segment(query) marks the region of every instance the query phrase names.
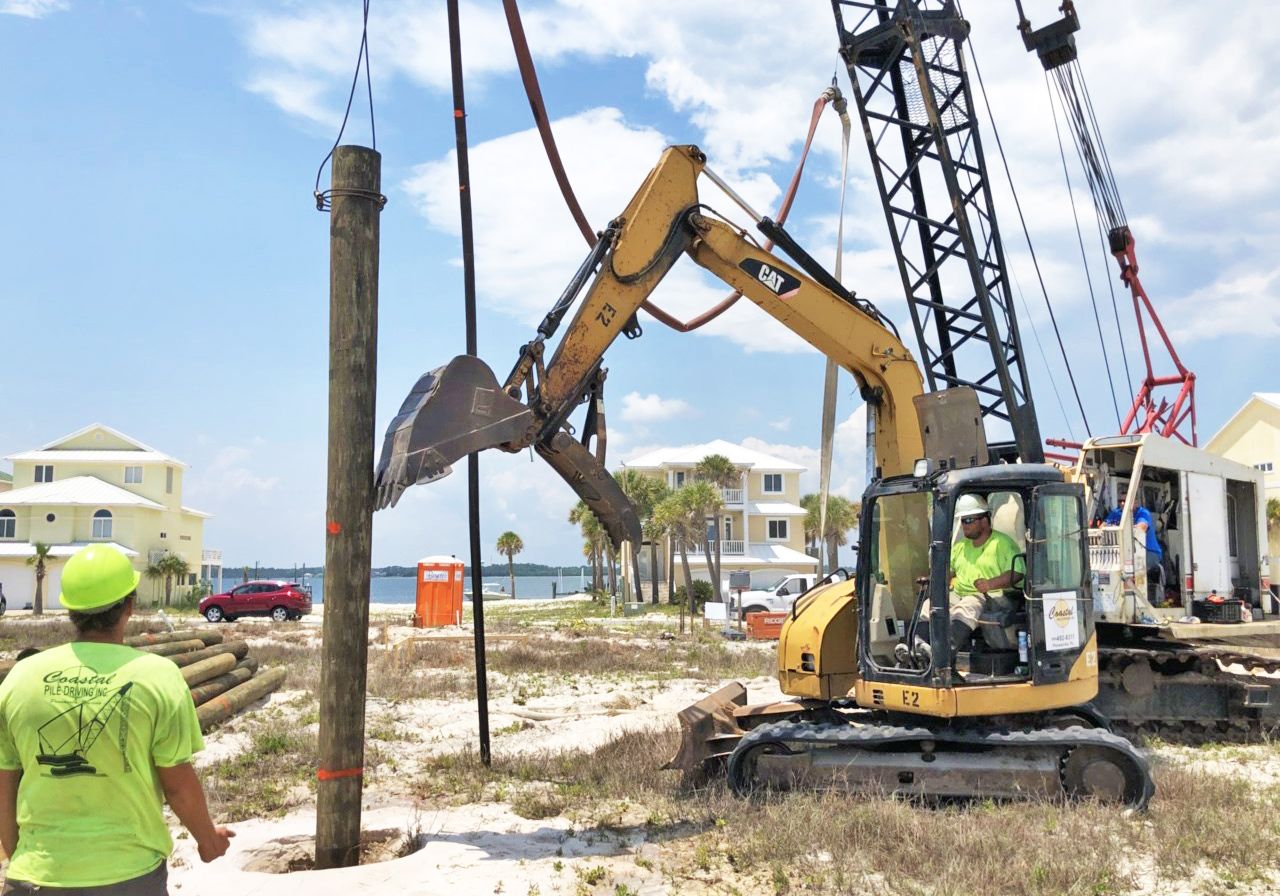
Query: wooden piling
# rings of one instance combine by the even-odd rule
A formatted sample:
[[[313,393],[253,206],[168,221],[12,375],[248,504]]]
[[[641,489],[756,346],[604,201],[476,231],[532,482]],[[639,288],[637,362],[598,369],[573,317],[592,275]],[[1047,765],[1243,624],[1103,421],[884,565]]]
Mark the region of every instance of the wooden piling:
[[[194,639],[200,639],[207,646],[220,643],[224,640],[223,633],[203,628],[202,630],[184,630],[168,632],[146,633],[126,637],[123,643],[127,646],[141,647],[145,645],[152,645]]]
[[[282,666],[267,670],[201,705],[196,707],[197,716],[202,730],[228,718],[245,707],[275,690],[282,684],[286,676],[286,671]]]
[[[325,580],[317,783],[316,869],[358,865],[364,750],[367,650],[375,435],[376,357],[380,192],[380,154],[363,146],[338,146],[333,153],[330,231],[330,343]],[[252,686],[257,678],[210,702],[220,704],[238,690]]]
[[[239,640],[197,650],[165,657],[180,667],[184,667],[222,654],[229,654],[234,656],[237,660],[242,659],[247,655],[248,649],[247,641]]]
[[[257,661],[251,658],[242,660],[230,671],[199,683],[190,686],[193,704],[198,706],[236,686],[245,682],[252,678],[257,669]]]
[[[237,659],[233,654],[225,653],[185,666],[181,670],[184,679],[189,687],[203,682],[220,675],[230,672],[237,665]]]
[[[205,643],[199,639],[186,640],[147,645],[140,645],[135,648],[141,651],[161,656],[167,656],[206,649]]]

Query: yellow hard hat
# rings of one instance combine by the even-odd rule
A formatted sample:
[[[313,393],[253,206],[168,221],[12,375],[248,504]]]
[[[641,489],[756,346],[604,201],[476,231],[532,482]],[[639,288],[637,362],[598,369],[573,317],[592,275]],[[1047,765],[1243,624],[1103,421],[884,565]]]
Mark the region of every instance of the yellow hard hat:
[[[108,545],[95,544],[84,547],[71,556],[62,572],[60,601],[67,610],[90,613],[105,609],[125,598],[135,590],[140,579],[140,575],[121,551]]]

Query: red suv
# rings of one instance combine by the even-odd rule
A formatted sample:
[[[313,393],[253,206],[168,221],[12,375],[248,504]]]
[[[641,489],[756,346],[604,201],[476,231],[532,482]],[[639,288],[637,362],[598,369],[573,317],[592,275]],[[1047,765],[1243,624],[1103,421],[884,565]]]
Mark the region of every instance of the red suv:
[[[299,584],[274,580],[248,581],[226,593],[207,596],[200,601],[199,610],[209,622],[232,621],[237,617],[250,615],[267,616],[278,622],[298,619],[312,611],[311,594]]]

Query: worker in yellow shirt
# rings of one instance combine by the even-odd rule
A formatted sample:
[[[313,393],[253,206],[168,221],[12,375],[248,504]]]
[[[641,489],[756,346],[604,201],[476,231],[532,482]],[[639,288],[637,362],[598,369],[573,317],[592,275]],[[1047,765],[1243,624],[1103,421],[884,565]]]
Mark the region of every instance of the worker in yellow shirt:
[[[161,808],[165,799],[195,839],[201,859],[208,862],[226,853],[233,831],[212,822],[201,785],[190,760],[204,746],[192,700],[178,667],[167,659],[123,645],[124,631],[132,614],[139,575],[125,555],[114,547],[99,544],[83,548],[69,559],[63,571],[61,601],[78,633],[76,641],[40,652],[17,663],[0,685],[0,844],[10,861],[2,895],[71,892],[81,896],[156,896],[167,893],[167,860],[173,845]]]
[[[983,610],[1007,610],[1011,604],[1002,591],[1019,583],[1023,576],[1013,571],[1013,559],[1019,552],[1016,542],[1007,535],[992,528],[989,505],[982,496],[966,493],[957,500],[956,511],[963,537],[953,542],[950,557],[949,638],[953,655],[970,647]],[[915,655],[927,662],[931,657],[929,627],[929,605],[926,601],[923,618],[917,621]],[[895,654],[900,663],[909,666],[912,654],[905,643],[895,646]]]

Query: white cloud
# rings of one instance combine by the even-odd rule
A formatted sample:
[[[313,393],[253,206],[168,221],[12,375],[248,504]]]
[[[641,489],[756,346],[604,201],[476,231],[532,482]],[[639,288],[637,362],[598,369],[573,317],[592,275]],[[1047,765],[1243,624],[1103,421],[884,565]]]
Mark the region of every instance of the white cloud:
[[[0,14],[12,15],[26,18],[37,19],[68,9],[70,5],[66,0],[0,0]]]
[[[655,423],[689,414],[692,409],[688,403],[680,399],[665,399],[656,394],[641,395],[637,392],[629,392],[623,399],[622,419],[629,423],[642,424]]]
[[[1168,310],[1162,317],[1176,346],[1227,336],[1247,336],[1273,338],[1280,336],[1280,269],[1273,268],[1265,273],[1251,272],[1227,274],[1209,285],[1168,303]],[[1148,339],[1157,340],[1158,334],[1149,333]]]
[[[264,493],[272,491],[280,482],[279,476],[262,476],[254,470],[253,453],[245,448],[233,445],[224,447],[218,451],[207,468],[199,472],[193,479],[187,490],[192,496],[208,496],[247,492]]]
[[[789,417],[777,420],[768,422],[768,426],[773,429],[779,431],[788,431],[791,426],[791,418]]]

